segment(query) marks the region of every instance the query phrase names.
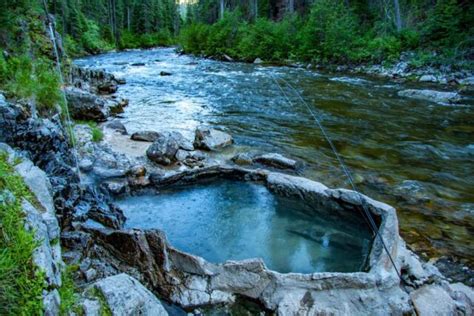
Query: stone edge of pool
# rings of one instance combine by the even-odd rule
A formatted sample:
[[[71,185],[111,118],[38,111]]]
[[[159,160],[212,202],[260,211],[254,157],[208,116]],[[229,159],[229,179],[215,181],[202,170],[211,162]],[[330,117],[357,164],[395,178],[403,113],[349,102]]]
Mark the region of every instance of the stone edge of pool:
[[[403,313],[412,310],[409,295],[400,288],[400,281],[380,240],[375,238],[369,257],[367,272],[340,273],[332,272],[320,272],[311,274],[291,273],[280,273],[267,269],[262,259],[252,259],[213,264],[200,257],[179,250],[169,245],[164,232],[157,230],[112,230],[90,227],[84,227],[107,248],[129,265],[131,269],[138,269],[149,285],[167,299],[185,308],[190,308],[208,305],[233,303],[238,295],[257,300],[269,310],[276,310],[283,315],[302,308],[309,310],[316,308],[314,303],[318,301],[317,310],[325,310],[334,308],[334,312],[365,311],[374,307],[365,304],[375,304],[377,311]],[[301,198],[308,202],[328,207],[335,211],[344,212],[356,211],[362,204],[356,192],[344,189],[331,189],[320,183],[306,178],[260,169],[247,169],[223,164],[194,170],[187,170],[153,178],[146,190],[154,190],[176,184],[188,184],[211,178],[228,178],[261,182],[272,191],[281,195]],[[369,211],[379,219],[379,231],[399,270],[406,267],[407,255],[413,261],[414,255],[408,253],[398,233],[398,223],[395,208],[362,195]],[[134,193],[139,194],[142,189]]]

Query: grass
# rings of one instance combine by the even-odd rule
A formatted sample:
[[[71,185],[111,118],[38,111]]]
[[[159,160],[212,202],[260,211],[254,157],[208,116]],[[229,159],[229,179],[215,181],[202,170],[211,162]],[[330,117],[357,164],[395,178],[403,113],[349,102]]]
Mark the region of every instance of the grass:
[[[61,299],[60,311],[60,315],[69,315],[69,311],[74,311],[76,315],[81,315],[82,309],[77,305],[77,295],[76,297],[77,290],[73,278],[73,273],[78,270],[78,266],[72,265],[66,267],[65,271],[63,271],[62,276],[62,285],[59,290],[59,294]]]
[[[93,288],[90,293],[90,295],[99,301],[100,307],[100,315],[103,316],[112,316],[112,312],[109,307],[107,302],[104,296],[100,290],[96,288]]]
[[[98,127],[96,122],[92,121],[76,121],[77,124],[86,125],[88,125],[91,129],[92,137],[92,141],[95,142],[99,142],[103,140],[104,136],[104,135],[101,129]]]
[[[0,155],[0,195],[7,196],[9,191],[14,198],[5,198],[0,201],[0,315],[41,315],[43,311],[42,293],[46,286],[43,273],[38,270],[33,263],[33,251],[37,245],[32,232],[26,231],[24,227],[24,216],[21,205],[22,199],[33,200],[32,195],[27,188],[21,177],[15,174],[12,167],[7,161],[6,155]]]

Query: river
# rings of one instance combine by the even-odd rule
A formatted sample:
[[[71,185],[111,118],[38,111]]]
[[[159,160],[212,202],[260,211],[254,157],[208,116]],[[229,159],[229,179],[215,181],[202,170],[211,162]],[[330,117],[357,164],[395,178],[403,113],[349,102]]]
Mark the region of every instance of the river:
[[[426,258],[450,257],[459,265],[474,266],[474,99],[471,94],[459,105],[442,105],[430,102],[399,97],[396,92],[403,89],[441,88],[419,83],[402,83],[378,78],[319,72],[299,68],[268,66],[240,63],[228,63],[178,54],[171,48],[111,53],[79,59],[74,62],[81,67],[101,68],[127,80],[126,84],[120,87],[119,94],[131,100],[121,119],[129,132],[144,130],[177,130],[191,137],[196,126],[203,124],[225,130],[234,136],[236,143],[235,151],[277,152],[304,162],[305,167],[300,174],[333,187],[350,187],[331,150],[307,109],[295,92],[284,83],[290,83],[320,118],[341,155],[351,170],[361,192],[396,207],[399,217],[401,235],[413,249]],[[160,76],[161,71],[172,73],[170,76]]]

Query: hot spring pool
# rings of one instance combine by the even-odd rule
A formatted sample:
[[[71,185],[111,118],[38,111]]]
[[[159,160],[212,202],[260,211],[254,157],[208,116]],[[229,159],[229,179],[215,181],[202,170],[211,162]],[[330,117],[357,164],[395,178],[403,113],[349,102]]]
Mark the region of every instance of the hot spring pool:
[[[128,197],[115,202],[123,209],[126,219],[125,228],[159,229],[165,232],[170,243],[178,249],[202,257],[212,263],[220,263],[230,260],[237,260],[253,258],[262,258],[268,268],[282,273],[293,272],[303,273],[324,272],[353,272],[362,270],[371,245],[371,234],[365,223],[346,222],[343,218],[332,216],[330,210],[318,210],[299,200],[286,198],[273,194],[264,186],[257,183],[233,180],[219,180],[211,182],[182,186],[176,186],[163,190],[159,194]]]

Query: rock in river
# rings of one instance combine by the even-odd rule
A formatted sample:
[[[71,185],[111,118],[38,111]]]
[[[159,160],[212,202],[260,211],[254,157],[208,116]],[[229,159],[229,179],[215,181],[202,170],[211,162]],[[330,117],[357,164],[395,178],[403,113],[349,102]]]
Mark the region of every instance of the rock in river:
[[[84,120],[105,121],[109,115],[110,111],[105,100],[91,93],[81,89],[69,87],[65,89],[65,92],[71,115],[74,119]]]
[[[297,161],[283,156],[283,155],[276,153],[267,153],[269,154],[265,154],[258,156],[256,156],[253,160],[256,162],[266,165],[272,166],[277,168],[290,169],[295,169],[299,166]]]
[[[206,127],[198,127],[195,132],[195,136],[194,145],[197,148],[208,150],[216,150],[230,145],[234,142],[232,136],[224,132]]]
[[[165,165],[169,165],[176,160],[175,156],[179,148],[179,145],[175,138],[170,136],[172,134],[160,134],[150,147],[147,149],[146,153],[149,159],[159,164]]]
[[[149,142],[153,142],[157,139],[158,139],[160,135],[158,132],[152,131],[139,131],[132,134],[131,137],[132,140]]]
[[[449,92],[430,90],[426,89],[424,90],[409,89],[403,90],[398,92],[398,95],[402,97],[406,97],[410,98],[426,100],[430,101],[444,104],[449,103],[456,103],[461,100],[461,96],[456,92]]]

